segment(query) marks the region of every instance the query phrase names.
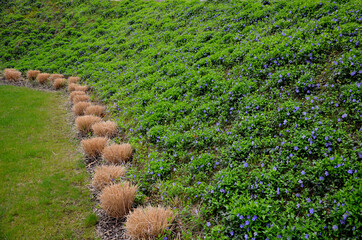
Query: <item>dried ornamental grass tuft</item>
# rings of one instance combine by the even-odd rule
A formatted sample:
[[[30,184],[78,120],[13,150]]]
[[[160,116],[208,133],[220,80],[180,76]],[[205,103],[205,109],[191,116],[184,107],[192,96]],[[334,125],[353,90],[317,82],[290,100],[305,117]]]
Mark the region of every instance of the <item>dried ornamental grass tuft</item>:
[[[81,91],[75,91],[71,92],[69,97],[70,101],[73,101],[73,98],[77,95],[85,95],[85,92]]]
[[[121,184],[115,184],[104,188],[100,195],[100,205],[110,217],[120,218],[124,217],[128,213],[131,208],[134,201],[137,190],[137,186],[135,186],[128,182],[125,182]]]
[[[36,79],[38,83],[39,83],[43,84],[47,82],[50,75],[51,74],[45,73],[42,73],[38,74]]]
[[[56,80],[55,78],[53,85],[55,89],[59,89],[65,86],[66,84],[66,79],[62,78],[57,78]]]
[[[140,207],[136,209],[128,215],[125,225],[126,235],[134,239],[155,239],[161,234],[168,228],[169,228],[174,220],[175,216],[173,212],[170,208],[156,207],[149,206],[145,208]]]
[[[49,77],[49,81],[53,81],[58,78],[64,78],[64,75],[62,74],[51,74]]]
[[[90,104],[89,102],[78,102],[78,103],[74,105],[72,111],[73,109],[73,113],[78,116],[83,115],[84,115],[84,112],[87,107],[91,105]]]
[[[100,117],[104,116],[105,107],[98,105],[93,105],[89,106],[85,111],[85,114],[90,115],[95,115]]]
[[[75,90],[78,91],[87,91],[88,87],[87,86],[83,86],[79,85],[75,87]]]
[[[95,172],[93,179],[92,184],[96,189],[101,190],[105,187],[110,185],[116,181],[116,180],[125,175],[126,171],[126,168],[122,166],[117,166],[113,165],[107,166],[108,165],[103,165],[99,167],[96,167]]]
[[[15,69],[5,69],[4,72],[5,79],[9,81],[15,81],[20,80],[21,74],[21,72]]]
[[[122,144],[120,145],[116,144],[112,144],[112,145],[105,148],[103,153],[103,157],[107,162],[115,164],[127,162],[130,158],[132,154],[132,148],[130,144]]]
[[[73,104],[75,104],[79,102],[89,101],[89,99],[90,99],[88,95],[77,95],[73,97]]]
[[[107,138],[99,137],[94,137],[96,138],[85,139],[81,141],[81,143],[84,153],[89,157],[93,158],[97,157],[101,155],[106,145],[108,140]]]
[[[28,70],[27,73],[27,79],[31,80],[35,80],[40,72],[39,70]]]
[[[71,92],[75,91],[75,88],[80,85],[74,83],[70,83],[68,86],[68,91]]]
[[[97,136],[107,137],[111,137],[117,134],[117,125],[115,122],[109,121],[103,122],[105,121],[101,122],[100,122],[93,125],[92,128],[93,133]]]
[[[81,79],[78,77],[74,77],[72,76],[68,78],[68,82],[69,84],[72,83],[76,83]]]
[[[98,122],[102,121],[103,120],[99,117],[90,115],[87,115],[83,116],[77,117],[75,121],[77,129],[82,133],[86,133],[90,132],[92,125]]]

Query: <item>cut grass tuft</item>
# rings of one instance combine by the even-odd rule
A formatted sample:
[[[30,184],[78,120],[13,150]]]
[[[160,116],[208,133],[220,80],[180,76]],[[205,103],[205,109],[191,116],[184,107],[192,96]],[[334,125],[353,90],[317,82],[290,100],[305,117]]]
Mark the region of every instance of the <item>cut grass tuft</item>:
[[[73,109],[73,113],[78,116],[83,115],[84,115],[84,112],[87,107],[91,105],[90,104],[89,102],[78,102],[78,103],[74,105],[72,111]]]
[[[76,95],[73,97],[73,104],[75,104],[79,102],[82,102],[89,101],[90,97],[89,96],[84,94],[85,95],[78,95],[80,94]]]
[[[175,218],[175,214],[173,212],[170,208],[156,207],[149,206],[145,208],[141,207],[137,208],[128,215],[127,219],[125,224],[126,234],[133,239],[155,239],[161,235],[168,227],[170,230],[171,225]]]
[[[115,184],[104,188],[100,195],[100,205],[105,211],[109,216],[116,218],[121,218],[125,216],[130,210],[135,198],[137,190],[137,186],[135,186],[128,182],[125,182],[121,184]]]
[[[85,110],[85,114],[89,115],[93,115],[97,116],[102,117],[105,115],[104,110],[105,112],[105,108],[104,106],[96,105],[92,105],[86,108],[88,109]]]
[[[109,165],[103,165],[101,166],[96,168],[92,183],[92,184],[96,189],[101,190],[105,187],[117,181],[120,177],[124,176],[126,172],[126,168],[122,166],[117,166],[113,165],[107,166]]]
[[[27,73],[27,79],[30,80],[35,80],[40,72],[39,70],[28,70]]]
[[[45,73],[40,73],[38,74],[36,79],[38,83],[43,84],[45,84],[47,82],[50,75],[51,74]]]
[[[55,89],[59,89],[63,87],[65,87],[66,83],[67,83],[66,80],[67,79],[61,78],[57,78],[56,80],[55,78],[53,85]]]
[[[101,155],[108,141],[108,139],[107,138],[99,137],[94,137],[96,138],[85,139],[81,141],[81,144],[85,154],[89,157],[91,158],[95,158]]]
[[[81,133],[86,133],[90,132],[92,125],[98,122],[102,121],[103,120],[99,117],[90,115],[87,115],[83,116],[77,117],[75,121],[78,131],[83,132]]]
[[[93,133],[97,136],[106,137],[112,138],[111,137],[116,135],[117,133],[117,125],[115,122],[111,121],[101,121],[103,122],[95,123],[93,126],[92,124],[92,129]]]
[[[68,78],[68,84],[74,83],[75,84],[79,82],[80,79],[81,78],[72,76]]]
[[[21,72],[15,69],[5,69],[4,72],[5,79],[9,81],[16,81],[20,80],[21,74]]]
[[[116,144],[112,144],[112,145],[105,148],[103,154],[103,158],[108,162],[114,164],[124,163],[128,162],[132,154],[132,149],[131,145],[127,143],[128,144],[120,144],[122,145]]]

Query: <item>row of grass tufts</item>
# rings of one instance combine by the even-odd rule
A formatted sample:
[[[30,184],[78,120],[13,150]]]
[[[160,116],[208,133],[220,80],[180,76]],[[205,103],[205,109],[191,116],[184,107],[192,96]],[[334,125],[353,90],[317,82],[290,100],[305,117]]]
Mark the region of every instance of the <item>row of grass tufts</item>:
[[[138,187],[130,182],[126,180],[127,163],[131,162],[133,150],[131,145],[127,143],[117,144],[112,137],[117,137],[118,133],[118,128],[116,122],[101,120],[105,115],[105,107],[90,103],[90,97],[86,94],[87,86],[77,86],[69,85],[68,89],[70,93],[69,98],[73,105],[73,112],[76,117],[75,122],[79,135],[83,137],[81,144],[88,163],[91,165],[97,165],[94,169],[92,184],[95,190],[99,192],[99,205],[109,217],[118,219],[125,220],[126,235],[132,239],[153,239],[163,234],[167,235],[166,230],[171,230],[173,222],[175,218],[175,213],[169,208],[146,206],[148,207],[137,207],[132,211],[137,193]]]

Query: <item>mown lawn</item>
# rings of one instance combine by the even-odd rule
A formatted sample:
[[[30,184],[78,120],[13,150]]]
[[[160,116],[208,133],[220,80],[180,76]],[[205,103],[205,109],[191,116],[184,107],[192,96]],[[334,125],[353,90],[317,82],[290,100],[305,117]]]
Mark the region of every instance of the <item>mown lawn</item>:
[[[90,191],[86,187],[88,176],[82,163],[80,154],[76,151],[77,143],[71,130],[71,126],[67,122],[66,97],[59,93],[46,92],[11,86],[0,86],[0,239],[95,239],[95,234]]]

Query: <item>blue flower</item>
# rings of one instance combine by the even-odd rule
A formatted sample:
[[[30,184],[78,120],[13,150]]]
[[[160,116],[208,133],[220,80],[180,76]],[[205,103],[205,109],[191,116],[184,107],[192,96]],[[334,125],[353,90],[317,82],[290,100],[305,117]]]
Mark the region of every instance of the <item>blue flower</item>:
[[[356,71],[352,71],[354,72],[351,72],[351,76],[354,76],[356,73]]]
[[[252,219],[252,221],[254,221],[258,218],[257,217],[255,214]]]
[[[332,228],[335,232],[338,228],[335,224]]]
[[[245,225],[249,225],[249,221],[247,220],[245,223]]]
[[[342,118],[346,118],[347,116],[347,114],[343,114],[342,117]]]
[[[353,174],[353,170],[351,169],[349,170],[348,171],[349,174]]]
[[[304,239],[306,239],[310,238],[309,237],[308,233],[307,235],[306,233],[304,237],[306,238]]]
[[[314,213],[314,209],[312,208],[309,210],[310,214],[313,214]]]
[[[206,225],[208,226],[206,227],[208,227],[212,226],[211,225],[210,221],[209,223],[208,221]]]

